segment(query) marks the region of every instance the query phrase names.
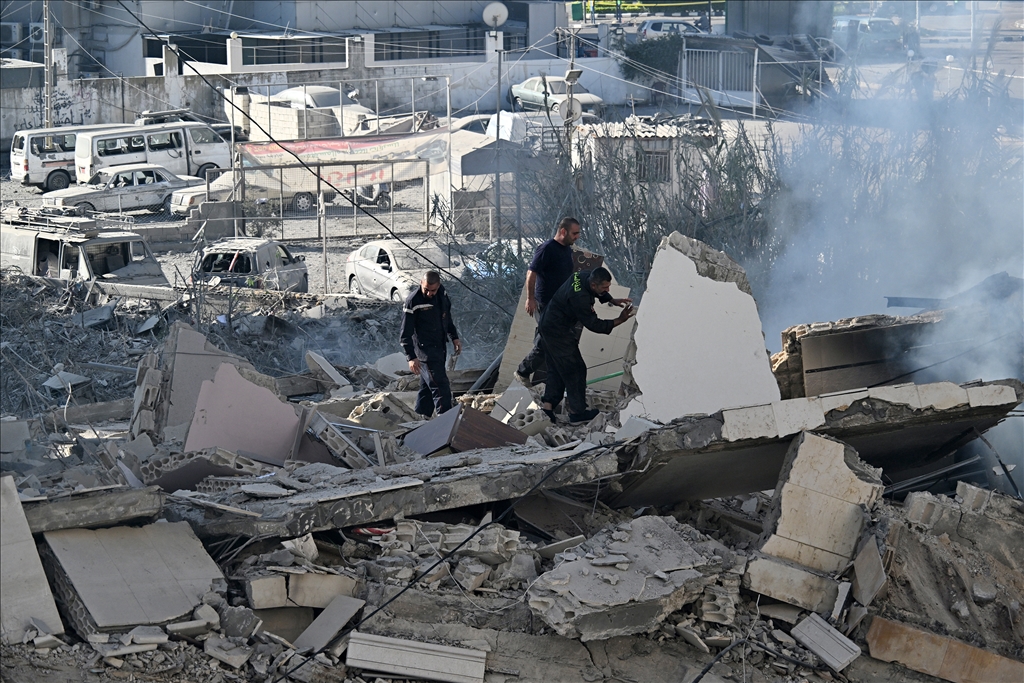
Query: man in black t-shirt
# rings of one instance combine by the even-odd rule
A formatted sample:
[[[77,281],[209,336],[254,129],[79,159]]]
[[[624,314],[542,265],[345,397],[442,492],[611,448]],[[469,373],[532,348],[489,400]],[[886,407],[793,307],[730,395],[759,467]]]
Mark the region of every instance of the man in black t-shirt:
[[[529,387],[534,382],[543,381],[543,371],[545,364],[543,345],[539,330],[542,311],[558,289],[573,274],[572,246],[580,237],[581,229],[580,224],[575,218],[567,217],[560,221],[555,236],[537,247],[526,277],[527,299],[525,306],[526,312],[534,318],[538,325],[533,348],[520,364],[516,372],[516,378]]]

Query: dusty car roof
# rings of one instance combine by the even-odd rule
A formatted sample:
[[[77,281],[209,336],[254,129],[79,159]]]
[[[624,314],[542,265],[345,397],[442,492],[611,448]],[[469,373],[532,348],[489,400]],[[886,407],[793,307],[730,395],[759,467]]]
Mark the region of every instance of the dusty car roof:
[[[160,165],[149,163],[133,163],[106,167],[96,172],[101,173],[107,171],[113,174],[124,171],[147,170],[158,170],[173,175],[177,175]]]
[[[204,252],[209,251],[232,249],[255,249],[261,246],[275,242],[274,240],[259,238],[253,238],[243,237],[241,238],[230,238],[219,241],[204,248]]]

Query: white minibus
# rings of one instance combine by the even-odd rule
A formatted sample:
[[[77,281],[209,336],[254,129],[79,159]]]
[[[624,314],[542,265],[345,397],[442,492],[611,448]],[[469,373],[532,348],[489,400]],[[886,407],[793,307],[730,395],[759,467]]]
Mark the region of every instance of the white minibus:
[[[77,138],[80,133],[122,128],[126,124],[93,124],[91,125],[76,125],[54,128],[41,128],[16,131],[13,137],[10,155],[10,160],[12,179],[24,185],[36,186],[48,191],[67,188],[75,176],[75,153]]]
[[[230,166],[230,145],[207,124],[199,122],[174,122],[169,123],[124,127],[111,131],[97,131],[80,134],[75,153],[76,178],[79,183],[86,183],[99,170],[106,167],[132,163],[148,163],[160,165],[176,174],[204,177],[209,168],[225,168]]]

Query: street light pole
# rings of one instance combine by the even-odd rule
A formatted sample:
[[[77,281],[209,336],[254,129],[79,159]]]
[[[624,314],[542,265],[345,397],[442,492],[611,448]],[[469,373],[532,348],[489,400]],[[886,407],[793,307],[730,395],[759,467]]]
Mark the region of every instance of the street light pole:
[[[500,133],[502,104],[501,89],[501,70],[502,46],[499,42],[496,49],[497,61],[496,111],[495,140],[495,172],[494,183],[495,205],[495,221],[500,240],[501,228],[501,185],[500,181],[501,171],[500,158],[501,154]],[[502,33],[496,30],[494,35],[496,42],[503,39]]]

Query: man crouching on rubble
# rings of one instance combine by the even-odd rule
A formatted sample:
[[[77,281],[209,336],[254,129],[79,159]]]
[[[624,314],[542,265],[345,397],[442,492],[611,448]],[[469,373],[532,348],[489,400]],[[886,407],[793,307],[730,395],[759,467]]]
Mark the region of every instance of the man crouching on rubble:
[[[447,339],[451,338],[456,356],[461,353],[462,346],[451,315],[451,302],[442,285],[439,272],[429,270],[424,276],[418,289],[406,299],[400,337],[402,346],[409,362],[410,371],[419,374],[421,381],[415,408],[416,413],[429,417],[436,411],[440,415],[452,407],[452,394],[445,367],[447,351]]]
[[[613,328],[626,322],[634,313],[631,299],[613,299],[609,293],[612,275],[606,268],[599,267],[591,271],[576,272],[557,290],[547,307],[540,323],[540,332],[545,348],[547,365],[549,370],[543,398],[543,409],[554,422],[554,412],[565,393],[569,410],[569,418],[572,423],[588,422],[598,415],[599,410],[587,410],[585,391],[587,368],[579,349],[579,341],[583,326],[597,334],[610,334]],[[624,308],[621,314],[613,320],[601,320],[594,311],[594,300]]]

